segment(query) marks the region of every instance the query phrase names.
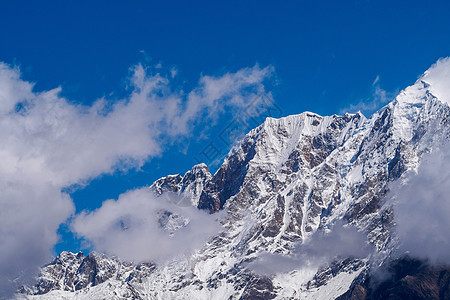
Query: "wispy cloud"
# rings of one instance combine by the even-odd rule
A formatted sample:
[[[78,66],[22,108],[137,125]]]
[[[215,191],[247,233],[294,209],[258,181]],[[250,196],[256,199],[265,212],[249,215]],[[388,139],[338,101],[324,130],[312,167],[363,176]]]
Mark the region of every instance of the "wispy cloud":
[[[170,76],[164,76],[140,64],[133,67],[130,82],[130,94],[117,102],[105,98],[97,100],[90,106],[77,105],[60,96],[61,88],[40,92],[33,91],[33,84],[22,80],[19,69],[0,62],[0,159],[0,186],[2,190],[0,197],[0,291],[11,291],[15,285],[11,280],[24,280],[34,275],[40,265],[48,261],[53,246],[57,241],[56,229],[75,211],[72,199],[60,189],[71,185],[83,183],[102,174],[113,172],[118,168],[127,169],[141,166],[151,157],[161,154],[166,143],[185,139],[191,135],[193,126],[212,121],[226,109],[232,110],[240,107],[264,90],[263,81],[267,79],[273,71],[271,67],[261,68],[257,65],[220,76],[201,76],[197,87],[188,93],[179,92],[181,89],[172,85]]]
[[[340,110],[340,114],[343,114],[347,112],[354,113],[361,111],[364,115],[369,116],[377,110],[389,102],[394,99],[394,98],[398,93],[398,91],[390,92],[386,91],[385,89],[381,88],[380,81],[380,77],[381,76],[377,75],[372,84],[370,97],[361,100],[357,103],[344,108]]]
[[[265,253],[261,255],[253,262],[249,266],[250,270],[263,275],[274,275],[278,273],[283,273],[304,268],[317,268],[328,264],[338,259],[344,259],[350,257],[359,258],[366,257],[372,250],[371,246],[368,244],[367,237],[364,233],[359,231],[351,225],[345,225],[341,222],[337,222],[329,232],[318,231],[303,243],[299,243],[289,255]]]

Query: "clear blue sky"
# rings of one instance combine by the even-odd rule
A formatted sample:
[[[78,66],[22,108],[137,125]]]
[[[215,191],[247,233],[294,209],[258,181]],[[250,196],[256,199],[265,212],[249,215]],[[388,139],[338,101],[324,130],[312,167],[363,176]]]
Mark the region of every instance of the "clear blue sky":
[[[129,67],[138,63],[153,65],[160,63],[169,68],[174,67],[179,71],[178,77],[182,88],[188,90],[196,85],[201,74],[213,75],[252,66],[256,63],[274,66],[277,84],[270,88],[276,102],[285,115],[300,113],[306,110],[325,115],[338,113],[344,108],[370,98],[373,92],[373,82],[378,77],[378,85],[389,93],[401,89],[414,82],[420,74],[439,58],[450,55],[450,1],[204,1],[9,1],[0,3],[0,61],[20,66],[25,79],[36,83],[35,90],[46,90],[62,86],[62,95],[73,101],[88,104],[103,96],[120,98],[124,94]],[[205,145],[205,139],[192,142],[186,154],[181,153],[177,145],[169,146],[161,157],[152,159],[141,170],[102,176],[94,180],[86,187],[71,193],[78,211],[99,207],[103,200],[115,197],[126,190],[145,185],[166,174],[183,173],[196,163],[195,158]],[[78,250],[78,243],[72,240],[70,233],[61,230],[63,241],[56,246],[56,250]],[[229,119],[225,120],[208,132],[212,137],[217,136]]]

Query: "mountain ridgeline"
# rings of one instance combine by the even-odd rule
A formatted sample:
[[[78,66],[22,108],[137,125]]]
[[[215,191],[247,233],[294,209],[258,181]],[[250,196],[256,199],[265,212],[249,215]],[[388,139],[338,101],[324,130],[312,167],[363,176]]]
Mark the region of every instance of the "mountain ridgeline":
[[[409,173],[418,169],[424,156],[450,141],[450,96],[434,88],[435,76],[431,81],[426,72],[415,84],[405,89],[391,102],[368,118],[360,113],[326,116],[308,112],[279,119],[267,118],[265,122],[248,133],[230,152],[217,172],[213,176],[204,164],[196,165],[184,175],[172,175],[159,179],[149,187],[158,197],[168,192],[182,195],[193,206],[212,214],[224,212],[221,231],[195,253],[160,264],[151,261],[135,263],[96,253],[87,255],[64,252],[42,269],[35,285],[21,288],[16,297],[25,299],[304,299],[449,299],[450,269],[445,266],[432,266],[421,260],[409,257],[394,257],[399,249],[399,241],[395,233],[396,224],[392,198],[393,187],[401,184]],[[359,256],[333,252],[337,244],[311,243],[317,236],[329,234],[337,224],[354,228],[365,236],[372,250]],[[309,257],[301,245],[320,245],[321,249],[310,252],[333,253],[315,265],[291,257]],[[169,211],[161,215],[160,224],[165,227],[177,218]],[[291,258],[287,268],[277,271],[277,259]],[[373,273],[384,267],[390,275],[376,280]],[[274,273],[262,272],[255,264],[272,268]],[[439,79],[450,86],[450,76],[444,75]],[[187,222],[171,227],[174,234],[180,226],[188,226]],[[450,69],[450,63],[446,62],[441,68]]]

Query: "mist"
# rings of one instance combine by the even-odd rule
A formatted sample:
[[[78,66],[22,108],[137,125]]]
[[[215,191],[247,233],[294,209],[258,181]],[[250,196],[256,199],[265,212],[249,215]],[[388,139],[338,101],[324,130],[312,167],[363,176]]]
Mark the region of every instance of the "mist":
[[[292,251],[289,255],[267,253],[263,253],[253,262],[249,264],[249,269],[259,274],[271,276],[277,274],[305,268],[317,268],[325,266],[334,261],[350,257],[357,258],[363,258],[370,254],[373,250],[367,241],[367,237],[364,233],[357,230],[354,226],[339,221],[327,232],[319,230],[303,243],[298,242]]]
[[[155,262],[161,264],[177,257],[188,255],[199,249],[213,236],[219,233],[222,228],[220,222],[223,213],[215,214],[209,214],[192,206],[178,205],[185,202],[182,196],[172,193],[166,193],[159,197],[146,187],[124,193],[116,200],[105,201],[100,208],[92,212],[86,212],[76,216],[72,224],[72,230],[82,238],[86,239],[96,251],[118,256],[122,259],[137,262]]]
[[[427,259],[434,264],[450,264],[450,240],[449,236],[450,230],[450,145],[447,144],[434,150],[429,154],[425,155],[417,171],[413,171],[407,175],[404,184],[398,184],[391,189],[393,197],[393,204],[396,227],[396,232],[399,242],[398,255],[404,254],[423,259]]]

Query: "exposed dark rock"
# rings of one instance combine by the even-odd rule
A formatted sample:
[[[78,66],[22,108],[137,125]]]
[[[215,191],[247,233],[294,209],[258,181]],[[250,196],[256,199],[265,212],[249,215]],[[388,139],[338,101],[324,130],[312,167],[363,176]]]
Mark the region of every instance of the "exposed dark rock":
[[[244,157],[243,157],[237,153],[228,157],[226,163],[218,170],[214,176],[206,185],[200,197],[199,201],[198,208],[208,210],[213,213],[223,208],[225,201],[236,194],[240,189],[247,173],[247,164],[255,156],[255,147],[253,139],[248,138],[243,141],[242,145],[241,145]]]
[[[356,299],[367,300],[395,299],[430,300],[435,300],[450,299],[450,267],[446,266],[432,266],[421,260],[405,257],[397,260],[390,263],[388,269],[384,271],[387,274],[382,274],[382,280],[379,279],[380,275],[376,273],[365,280],[363,284],[356,284],[352,286],[350,290],[337,299],[342,300]]]
[[[246,300],[268,299],[272,299],[276,297],[276,293],[274,291],[273,283],[269,278],[265,277],[252,276],[247,283],[241,298],[239,299]]]

